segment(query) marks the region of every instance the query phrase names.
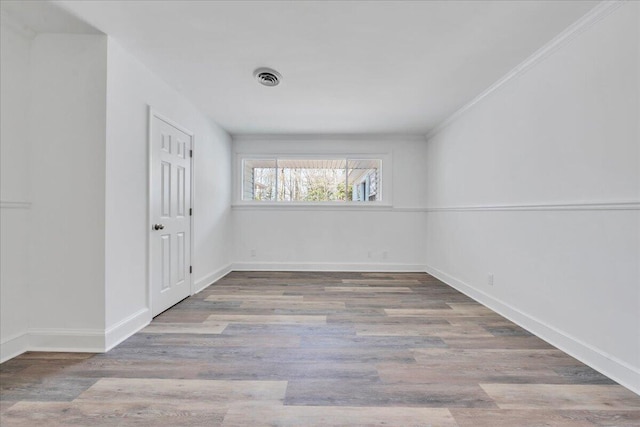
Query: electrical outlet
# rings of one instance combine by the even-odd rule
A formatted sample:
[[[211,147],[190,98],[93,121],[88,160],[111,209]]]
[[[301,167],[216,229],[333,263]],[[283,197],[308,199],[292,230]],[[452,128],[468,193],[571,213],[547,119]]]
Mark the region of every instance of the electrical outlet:
[[[382,253],[382,257],[383,259],[387,259],[388,257],[388,251],[383,251]]]
[[[368,258],[372,258],[372,251],[368,251],[367,254]]]
[[[250,252],[250,256],[252,257],[256,257],[256,249],[251,249]]]
[[[493,274],[489,274],[488,277],[488,284],[489,286],[493,286],[494,284],[494,276]]]

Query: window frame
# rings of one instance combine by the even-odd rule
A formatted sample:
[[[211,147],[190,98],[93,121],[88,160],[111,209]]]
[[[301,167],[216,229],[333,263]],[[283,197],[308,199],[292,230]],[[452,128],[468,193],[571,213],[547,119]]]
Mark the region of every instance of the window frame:
[[[244,152],[235,154],[233,174],[233,190],[232,207],[263,208],[303,208],[307,207],[314,208],[346,208],[371,209],[392,207],[391,196],[391,184],[392,175],[391,171],[392,159],[392,153],[339,153],[333,152],[329,153],[269,152]],[[380,160],[381,164],[379,170],[379,190],[382,200],[370,201],[355,201],[351,200],[339,201],[268,201],[246,200],[242,199],[244,188],[244,160],[289,160],[291,159],[318,160],[327,160],[344,159],[348,162],[350,160]]]

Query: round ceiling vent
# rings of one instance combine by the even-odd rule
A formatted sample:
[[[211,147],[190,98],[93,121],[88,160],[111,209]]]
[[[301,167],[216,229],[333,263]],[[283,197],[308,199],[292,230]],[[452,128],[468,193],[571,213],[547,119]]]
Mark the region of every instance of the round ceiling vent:
[[[254,76],[262,85],[272,87],[277,86],[282,78],[281,74],[274,70],[269,68],[259,68],[254,71]]]

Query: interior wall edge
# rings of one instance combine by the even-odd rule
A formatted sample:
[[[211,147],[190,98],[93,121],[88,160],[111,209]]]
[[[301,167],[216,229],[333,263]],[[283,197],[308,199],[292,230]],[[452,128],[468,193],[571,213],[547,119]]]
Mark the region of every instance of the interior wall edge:
[[[502,301],[451,275],[432,266],[426,265],[426,272],[513,322],[575,358],[612,379],[640,396],[640,370],[619,359],[584,342]]]

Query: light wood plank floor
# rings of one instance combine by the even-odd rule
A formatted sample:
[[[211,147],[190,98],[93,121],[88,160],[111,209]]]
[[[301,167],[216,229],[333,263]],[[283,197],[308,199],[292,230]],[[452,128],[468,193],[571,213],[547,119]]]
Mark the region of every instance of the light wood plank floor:
[[[425,273],[331,273],[235,272],[155,318],[152,324],[106,354],[27,353],[0,365],[1,426],[113,425],[158,426],[626,426],[640,426],[640,397]]]

